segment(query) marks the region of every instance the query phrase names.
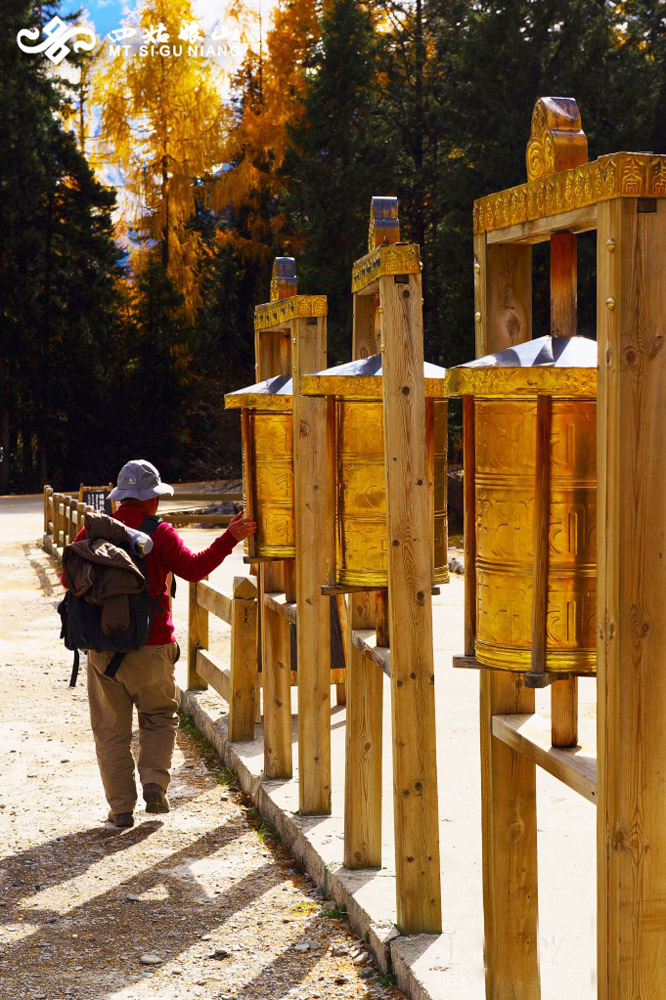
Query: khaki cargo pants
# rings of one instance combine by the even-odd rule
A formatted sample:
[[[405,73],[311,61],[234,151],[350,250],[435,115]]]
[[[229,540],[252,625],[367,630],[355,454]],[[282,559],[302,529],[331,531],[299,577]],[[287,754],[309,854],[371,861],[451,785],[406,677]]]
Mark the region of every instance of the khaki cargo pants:
[[[133,812],[137,798],[134,774],[134,760],[130,749],[134,704],[138,709],[139,732],[138,770],[141,784],[156,783],[166,790],[170,779],[170,768],[178,721],[174,669],[178,648],[176,642],[165,645],[147,646],[127,653],[114,678],[105,677],[104,672],[113,654],[109,652],[89,652],[87,678],[91,723],[95,741],[97,758],[106,797],[112,813]]]

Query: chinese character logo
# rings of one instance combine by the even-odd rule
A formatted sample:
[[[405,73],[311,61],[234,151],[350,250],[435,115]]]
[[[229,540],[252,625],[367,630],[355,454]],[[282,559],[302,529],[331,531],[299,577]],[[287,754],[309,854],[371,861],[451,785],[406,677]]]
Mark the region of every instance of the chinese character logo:
[[[44,53],[56,66],[70,53],[70,49],[66,43],[73,38],[78,38],[73,44],[74,52],[90,51],[95,47],[96,37],[93,31],[84,27],[68,25],[55,15],[42,29],[45,39],[37,45],[27,45],[25,41],[36,42],[40,36],[40,28],[23,29],[17,33],[17,43],[21,51],[32,54]]]

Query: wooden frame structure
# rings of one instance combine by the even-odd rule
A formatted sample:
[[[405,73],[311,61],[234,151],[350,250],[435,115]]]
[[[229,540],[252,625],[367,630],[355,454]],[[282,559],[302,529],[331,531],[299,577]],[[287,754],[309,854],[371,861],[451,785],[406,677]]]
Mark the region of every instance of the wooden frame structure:
[[[330,685],[337,683],[339,701],[344,699],[344,669],[331,670],[331,599],[320,591],[331,570],[334,512],[329,488],[327,402],[302,396],[300,390],[302,375],[325,366],[327,297],[298,295],[293,259],[277,258],[274,265],[270,302],[255,308],[255,341],[256,375],[259,382],[279,375],[292,378],[295,558],[286,560],[266,559],[259,562],[259,606],[264,694],[264,771],[266,778],[279,779],[292,777],[291,706],[291,626],[296,626],[298,710],[299,804],[301,813],[311,815],[331,813]],[[244,409],[244,477],[247,485],[252,475],[251,437],[247,413]],[[250,539],[247,560],[252,562],[256,555]]]
[[[424,378],[421,269],[419,247],[400,243],[396,198],[374,198],[371,206],[369,253],[355,264],[352,273],[353,311],[353,358],[357,360],[381,353],[388,578],[388,589],[347,588],[349,608],[344,828],[344,865],[351,869],[381,867],[381,814],[383,673],[390,677],[391,689],[397,924],[402,934],[437,933],[441,930],[441,910],[432,627],[432,510],[428,496],[425,441],[426,409]],[[331,458],[334,462],[336,425],[335,396],[328,396]],[[321,394],[327,380],[321,374],[304,380],[304,392]],[[329,586],[325,590],[339,592],[345,587]],[[333,464],[330,482],[337,482]]]
[[[575,233],[597,229],[598,404],[598,534],[597,759],[580,749],[554,749],[559,726],[572,727],[558,742],[575,740],[576,697],[571,683],[554,704],[554,739],[534,715],[534,694],[519,675],[486,669],[481,672],[482,801],[486,975],[486,996],[495,1000],[539,1000],[540,984],[537,944],[538,889],[535,766],[541,765],[598,806],[598,995],[601,1000],[657,1000],[666,994],[666,910],[662,902],[666,874],[666,775],[663,764],[666,723],[666,690],[661,677],[666,647],[666,571],[661,540],[666,532],[664,437],[666,422],[666,156],[618,153],[587,164],[578,111],[572,99],[545,98],[536,103],[528,152],[528,183],[474,203],[475,311],[478,356],[502,349],[531,337],[531,243],[551,241],[551,325],[554,332],[575,333]],[[466,654],[473,653],[475,618],[474,550],[466,549]],[[465,515],[474,516],[474,481],[465,483]],[[469,454],[475,445],[468,396],[465,448]]]
[[[189,596],[188,653],[188,689],[200,689],[209,683],[229,704],[228,736],[232,742],[254,740],[257,705],[257,587],[255,578],[251,576],[234,577],[232,597],[228,597],[214,588],[205,580],[190,583]],[[222,667],[209,650],[209,613],[231,625],[231,651],[229,668]]]

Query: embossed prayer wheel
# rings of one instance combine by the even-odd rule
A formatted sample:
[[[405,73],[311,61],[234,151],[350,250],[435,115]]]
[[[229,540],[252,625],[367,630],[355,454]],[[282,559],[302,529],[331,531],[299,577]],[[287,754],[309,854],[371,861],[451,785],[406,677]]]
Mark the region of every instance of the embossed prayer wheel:
[[[387,557],[386,486],[381,369],[381,354],[304,377],[302,387],[303,394],[335,397],[334,419],[335,423],[336,531],[335,585],[344,588],[382,589],[388,585]],[[443,379],[447,370],[426,363],[426,425],[425,429],[428,477],[427,487],[432,519],[433,583],[448,583],[447,468],[447,402],[444,398]]]
[[[257,524],[253,557],[259,559],[289,559],[295,557],[293,444],[292,428],[293,420],[292,380],[284,376],[277,376],[261,383],[225,395],[225,408],[240,408],[242,412],[243,473],[245,493],[246,512],[254,517]]]
[[[465,468],[465,477],[475,477],[476,660],[487,666],[510,671],[531,670],[533,582],[535,570],[535,504],[538,481],[545,469],[537,467],[537,396],[548,396],[550,413],[546,637],[545,670],[551,673],[592,674],[596,669],[596,342],[582,337],[559,338],[546,336],[450,370],[448,384],[452,395],[474,396],[474,469]]]

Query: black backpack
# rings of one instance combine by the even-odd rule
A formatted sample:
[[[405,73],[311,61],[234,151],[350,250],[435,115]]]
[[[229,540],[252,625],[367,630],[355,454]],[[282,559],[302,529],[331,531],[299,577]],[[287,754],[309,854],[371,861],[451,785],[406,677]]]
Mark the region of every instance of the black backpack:
[[[145,586],[140,592],[129,596],[129,624],[128,629],[110,636],[102,630],[102,606],[87,600],[84,596],[78,597],[68,590],[58,607],[62,625],[60,636],[64,641],[66,648],[74,651],[74,662],[69,686],[75,686],[79,667],[79,650],[103,652],[110,651],[115,652],[105,671],[105,676],[114,677],[127,652],[141,648],[147,641],[155,614],[161,607],[158,601],[149,594],[144,558],[131,550],[128,537],[127,544],[114,543],[128,554],[144,578]],[[139,527],[140,531],[152,536],[162,520],[155,516],[147,516]]]

